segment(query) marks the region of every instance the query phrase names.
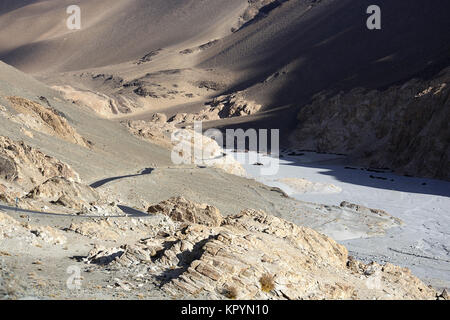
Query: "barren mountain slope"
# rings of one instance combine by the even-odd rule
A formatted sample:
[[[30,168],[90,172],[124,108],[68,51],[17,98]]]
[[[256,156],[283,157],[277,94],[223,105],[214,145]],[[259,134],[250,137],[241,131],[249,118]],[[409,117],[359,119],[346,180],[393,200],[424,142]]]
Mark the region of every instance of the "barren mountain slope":
[[[295,0],[286,2],[262,19],[225,38],[221,45],[204,52],[203,66],[230,69],[240,74],[240,80],[236,88],[245,89],[252,85],[258,85],[253,91],[263,95],[259,100],[267,99],[266,105],[278,106],[288,103],[293,103],[299,106],[314,93],[325,88],[331,89],[335,87],[342,89],[360,86],[372,88],[385,86],[391,83],[404,80],[432,65],[448,61],[448,56],[450,23],[445,14],[450,5],[447,1],[424,2],[420,1],[378,1],[382,14],[382,30],[371,31],[366,27],[367,9],[371,1]]]
[[[78,31],[69,31],[65,25],[67,1],[25,1],[19,9],[14,2],[4,2],[0,19],[0,59],[28,72],[38,73],[48,83],[63,86],[69,84],[77,89],[65,88],[69,98],[89,104],[105,113],[156,112],[165,111],[172,116],[177,112],[198,111],[206,100],[219,95],[243,90],[242,96],[261,105],[263,110],[275,110],[264,115],[255,115],[242,120],[225,118],[214,126],[280,127],[287,133],[296,126],[294,114],[311,99],[312,95],[322,90],[350,90],[357,86],[378,89],[409,78],[438,71],[448,63],[448,50],[450,23],[445,14],[449,5],[447,1],[439,0],[432,3],[420,1],[381,1],[377,3],[382,9],[382,30],[370,31],[366,26],[368,1],[303,0],[275,1],[268,0],[254,1],[185,1],[181,4],[175,1],[118,0],[112,6],[103,1],[81,1],[83,27]],[[97,91],[106,95],[106,102],[104,96],[96,96]],[[58,72],[71,70],[63,75]],[[112,97],[111,108],[108,97]],[[285,106],[289,109],[276,109]]]
[[[0,115],[0,134],[15,140],[22,140],[50,155],[71,165],[85,180],[98,179],[106,176],[117,175],[155,165],[169,164],[169,151],[150,144],[144,144],[139,140],[132,137],[121,124],[100,119],[89,109],[65,102],[58,93],[32,78],[5,64],[0,62],[0,101],[3,111]],[[90,144],[90,147],[67,141],[53,130],[36,130],[41,127],[35,125],[35,121],[43,119],[36,113],[31,113],[28,118],[23,116],[24,110],[15,108],[12,101],[20,101],[24,99],[44,113],[49,112],[54,118],[67,125],[67,130],[75,130],[77,134]],[[19,97],[12,100],[7,97]]]
[[[66,103],[59,94],[33,78],[3,63],[0,63],[0,135],[15,141],[14,144],[31,147],[68,165],[76,171],[84,184],[91,184],[100,190],[111,190],[119,202],[128,206],[143,209],[150,202],[157,202],[169,197],[188,193],[193,199],[203,202],[210,202],[228,214],[251,207],[256,209],[269,210],[274,214],[281,215],[292,211],[292,206],[297,202],[286,198],[279,192],[247,178],[228,174],[221,169],[197,167],[196,165],[176,166],[171,161],[170,150],[156,145],[134,136],[120,123],[99,118],[91,109],[71,103]],[[37,131],[32,122],[14,120],[22,118],[7,98],[12,96],[21,97],[40,105],[44,109],[54,108],[81,137],[89,141],[90,147],[81,146],[75,143],[70,143],[58,136],[45,132]],[[8,166],[9,160],[0,162],[6,177],[10,171],[14,176],[14,167]],[[35,184],[23,190],[29,192],[39,184]],[[14,200],[15,195],[8,198],[10,202]]]
[[[152,51],[186,42],[188,47],[193,39],[211,39],[224,36],[238,21],[239,15],[244,12],[248,2],[244,0],[221,1],[217,0],[198,1],[154,0],[121,0],[113,1],[105,0],[95,1],[83,0],[74,2],[69,0],[53,0],[51,1],[23,1],[24,6],[19,8],[15,2],[8,2],[0,4],[0,58],[24,71],[41,73],[53,71],[77,70],[120,63],[140,58]],[[66,28],[66,7],[75,4],[80,5],[82,17],[82,30],[74,32]]]

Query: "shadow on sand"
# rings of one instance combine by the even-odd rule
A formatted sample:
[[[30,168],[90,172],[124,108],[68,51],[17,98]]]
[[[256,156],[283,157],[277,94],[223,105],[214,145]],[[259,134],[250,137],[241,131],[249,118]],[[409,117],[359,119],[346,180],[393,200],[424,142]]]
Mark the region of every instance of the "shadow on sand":
[[[285,156],[280,160],[283,160],[282,167],[295,167],[314,168],[319,174],[333,177],[339,181],[345,183],[380,189],[419,194],[426,194],[446,197],[450,197],[450,182],[442,180],[427,178],[413,177],[400,175],[387,170],[381,170],[355,166],[347,166],[332,160],[325,161],[307,162],[302,161],[302,155],[297,156]]]
[[[94,188],[95,189],[100,187],[110,182],[117,180],[134,177],[140,176],[147,175],[151,174],[154,170],[154,168],[145,168],[145,169],[140,172],[141,173],[130,175],[120,176],[108,178],[97,181],[91,184],[90,187]]]

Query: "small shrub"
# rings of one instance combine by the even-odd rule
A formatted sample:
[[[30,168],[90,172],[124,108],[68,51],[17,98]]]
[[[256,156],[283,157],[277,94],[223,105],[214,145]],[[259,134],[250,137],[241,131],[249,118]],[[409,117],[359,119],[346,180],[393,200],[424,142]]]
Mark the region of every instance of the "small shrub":
[[[237,299],[238,293],[238,292],[237,288],[233,286],[234,287],[229,287],[224,290],[224,296],[228,298],[233,300]]]
[[[265,275],[262,275],[259,281],[261,285],[261,289],[265,292],[268,293],[274,289],[275,287],[274,279],[272,275],[268,274],[263,274]]]

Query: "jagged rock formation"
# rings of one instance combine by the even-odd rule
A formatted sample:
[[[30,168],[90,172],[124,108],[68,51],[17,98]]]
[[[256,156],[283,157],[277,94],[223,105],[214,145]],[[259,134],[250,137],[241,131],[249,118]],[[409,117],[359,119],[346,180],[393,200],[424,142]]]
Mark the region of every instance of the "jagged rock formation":
[[[435,291],[426,286],[406,269],[387,264],[383,266],[374,263],[366,265],[349,257],[346,248],[329,238],[310,229],[298,226],[260,211],[245,210],[238,214],[225,218],[220,226],[212,227],[184,222],[177,227],[144,239],[135,244],[112,248],[94,247],[85,259],[87,263],[99,265],[99,269],[106,265],[128,272],[129,278],[120,281],[130,290],[142,281],[154,281],[174,297],[199,297],[206,296],[211,299],[236,298],[241,299],[433,299],[437,296]],[[167,207],[162,203],[159,211],[164,213]],[[158,207],[153,207],[151,212],[158,211]],[[140,276],[134,277],[138,269]],[[176,200],[172,199],[170,205]]]
[[[396,169],[400,173],[437,178],[450,179],[450,130],[448,124],[450,120],[450,103],[449,96],[450,68],[447,68],[436,77],[429,81],[414,79],[402,85],[393,86],[383,91],[374,90],[370,91],[360,88],[332,96],[326,92],[319,93],[310,105],[302,108],[298,115],[298,127],[291,137],[291,142],[300,148],[322,152],[341,153],[347,154],[372,167]]]
[[[161,113],[155,113],[152,117],[151,122],[155,123],[159,123],[163,124],[167,122],[167,116],[165,114]]]
[[[162,50],[163,49],[159,49],[152,51],[148,53],[137,61],[136,64],[139,65],[149,62],[151,62],[153,57],[157,56]]]
[[[67,179],[63,177],[53,177],[31,190],[26,196],[25,201],[29,201],[31,204],[37,201],[62,206],[66,208],[77,210],[79,214],[86,214],[109,215],[115,214],[119,215],[123,214],[121,210],[117,208],[115,203],[108,202],[107,198],[92,188],[84,184]]]
[[[380,209],[376,209],[368,208],[364,206],[347,202],[348,201],[343,201],[340,205],[341,208],[353,210],[359,213],[364,214],[368,214],[368,213],[386,217],[391,216],[385,211]],[[400,224],[401,220],[397,218],[391,217],[395,220]]]
[[[218,110],[214,111],[213,109],[212,111],[208,109],[204,109],[197,113],[179,113],[173,116],[169,119],[168,120],[169,123],[180,124],[185,124],[192,123],[195,121],[208,121],[221,119],[220,118],[218,114]]]
[[[250,115],[256,113],[260,110],[262,106],[254,101],[250,101],[244,97],[244,95],[241,91],[233,94],[221,96],[214,99],[207,104],[211,107],[210,108],[209,112],[217,112],[219,118],[227,118],[243,116]]]
[[[149,207],[148,212],[153,214],[158,213],[162,213],[175,221],[181,222],[185,222],[204,225],[212,227],[219,227],[222,221],[222,217],[219,210],[212,206],[205,204],[200,204],[194,203],[182,197],[175,197]]]
[[[79,182],[80,179],[77,173],[66,164],[50,156],[49,156],[34,148],[29,146],[23,142],[17,142],[10,139],[8,137],[0,136],[0,181],[4,182],[2,195],[3,201],[11,202],[11,198],[20,197],[34,187],[53,177],[58,176],[71,180]]]
[[[94,240],[100,240],[113,241],[126,240],[132,238],[155,237],[159,234],[171,234],[179,225],[179,223],[173,221],[165,215],[158,215],[148,219],[138,219],[132,218],[128,220],[121,218],[98,218],[89,221],[73,222],[66,231],[71,231]]]
[[[159,121],[159,117],[155,116],[154,117],[153,121],[127,121],[123,123],[126,127],[130,133],[141,138],[151,142],[169,149],[173,146],[171,139],[172,131],[173,133],[176,129],[174,125]]]
[[[7,98],[18,115],[12,117],[11,119],[16,121],[29,128],[64,140],[87,148],[89,144],[86,139],[79,135],[76,131],[67,121],[61,113],[50,107],[45,107],[40,104],[21,97],[13,96]]]
[[[239,117],[250,115],[257,113],[262,107],[261,105],[253,101],[251,101],[245,98],[242,92],[236,92],[238,93],[220,96],[206,103],[207,107],[197,113],[179,113],[170,118],[168,121],[176,124],[187,123],[191,123],[195,121],[206,121],[217,120],[226,118]]]
[[[62,177],[53,177],[43,183],[30,191],[27,196],[27,198],[36,200],[37,199],[49,202],[57,203],[74,208],[80,208],[84,205],[96,202],[100,199],[99,193],[90,187],[77,182],[71,181]]]
[[[123,213],[116,205],[111,203],[108,195],[101,193],[82,183],[78,174],[68,165],[22,142],[16,142],[6,137],[0,136],[0,200],[11,205],[19,198],[21,208],[34,209],[51,206],[63,207],[73,213],[100,215],[123,215]]]

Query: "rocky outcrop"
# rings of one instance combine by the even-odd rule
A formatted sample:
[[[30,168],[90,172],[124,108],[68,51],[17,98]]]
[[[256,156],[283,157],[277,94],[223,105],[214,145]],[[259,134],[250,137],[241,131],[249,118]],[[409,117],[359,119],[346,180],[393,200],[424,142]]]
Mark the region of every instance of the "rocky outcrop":
[[[134,108],[135,102],[123,96],[111,97],[105,94],[88,90],[83,90],[66,85],[64,86],[54,86],[53,89],[57,90],[67,100],[75,104],[89,108],[101,116],[108,118],[114,115],[131,113]],[[115,81],[121,81],[111,78],[114,83],[109,85],[115,86],[117,85]],[[92,77],[92,79],[99,79],[98,75]]]
[[[141,240],[134,244],[129,244],[114,248],[94,247],[85,259],[86,263],[97,265],[101,268],[107,265],[128,274],[122,281],[128,291],[148,281],[154,281],[173,297],[221,299],[231,298],[236,299],[435,299],[436,293],[411,274],[409,270],[387,264],[383,266],[374,263],[367,265],[348,256],[347,249],[333,240],[311,229],[298,226],[260,211],[244,210],[239,214],[225,218],[219,226],[211,227],[204,225],[183,222],[179,227]],[[156,212],[165,212],[165,206],[151,209]],[[140,277],[134,276],[139,269]],[[195,214],[204,212],[190,210]],[[186,212],[175,215],[186,216]],[[168,207],[173,206],[174,198]],[[201,222],[196,216],[193,220]]]
[[[182,197],[175,197],[159,203],[148,208],[148,213],[156,214],[157,213],[162,213],[175,221],[182,222],[205,225],[205,226],[216,227],[220,226],[222,219],[220,212],[217,208],[206,204],[199,204],[188,200]]]
[[[39,200],[52,203],[56,203],[68,207],[80,209],[88,206],[99,201],[100,197],[99,193],[90,187],[74,181],[71,181],[63,177],[53,177],[33,189],[28,193],[27,198],[35,200]]]
[[[12,96],[7,98],[13,107],[18,113],[20,114],[14,117],[15,120],[32,129],[40,132],[57,137],[66,141],[85,147],[89,146],[88,142],[81,136],[77,132],[68,122],[66,118],[60,113],[50,107],[45,107],[40,104],[24,98],[15,96]]]
[[[61,206],[68,209],[75,210],[77,214],[92,215],[98,216],[125,215],[114,202],[108,201],[108,197],[104,195],[87,185],[67,179],[63,177],[53,177],[31,190],[23,200],[33,207],[35,203],[46,203],[58,206]]]
[[[355,211],[362,214],[374,214],[383,217],[392,217],[385,211],[380,209],[376,209],[368,208],[364,206],[347,202],[348,201],[342,201],[340,205],[341,208],[348,209]],[[401,223],[400,219],[396,218],[394,218],[400,225]]]
[[[163,124],[167,122],[167,120],[168,120],[166,115],[162,113],[155,113],[152,117],[151,122],[154,123],[158,123]]]
[[[152,121],[144,121],[140,120],[136,121],[130,121],[122,122],[123,125],[125,125],[129,132],[136,136],[155,144],[156,144],[168,149],[172,147],[173,145],[171,141],[171,135],[176,129],[175,125],[160,121],[159,122],[160,117],[155,114]]]
[[[4,180],[9,181],[13,181],[16,177],[17,179],[18,173],[17,168],[15,163],[12,159],[5,155],[0,155],[0,175]]]
[[[104,216],[117,215],[123,215],[122,211],[108,199],[108,195],[99,192],[81,182],[78,174],[68,165],[22,142],[17,142],[5,137],[0,136],[0,183],[0,200],[11,205],[19,204],[23,208],[34,210],[56,206],[65,208],[67,212]]]
[[[135,63],[138,65],[139,65],[150,62],[154,59],[152,58],[156,56],[162,51],[162,49],[158,49],[153,51],[152,51],[148,53],[141,58]]]
[[[139,239],[145,237],[155,237],[158,235],[171,234],[179,227],[179,223],[173,221],[166,216],[158,215],[151,219],[140,219],[133,218],[129,219],[117,218],[102,218],[73,222],[66,231],[71,231],[94,240],[103,240],[112,241],[127,240],[136,238]]]
[[[211,107],[208,111],[210,113],[217,113],[219,118],[227,118],[244,116],[253,114],[259,112],[262,106],[253,101],[247,100],[242,92],[238,92],[233,94],[221,96],[214,99],[207,104]]]
[[[195,121],[206,121],[217,120],[227,118],[247,116],[254,114],[261,110],[262,106],[253,101],[247,100],[242,92],[237,92],[237,93],[221,96],[218,97],[206,103],[207,107],[196,113],[179,113],[170,118],[168,121],[176,124],[187,123],[192,123]]]
[[[368,166],[379,168],[390,168],[404,174],[446,179],[450,179],[450,130],[448,124],[450,120],[450,67],[430,81],[414,79],[401,86],[397,85],[381,91],[358,88],[348,92],[335,95],[325,92],[316,95],[312,103],[302,108],[298,115],[299,125],[291,137],[292,144],[303,149],[334,153],[346,154]]]
[[[0,136],[0,181],[3,180],[6,186],[4,186],[7,191],[11,187],[15,186],[18,192],[27,192],[32,188],[55,176],[63,177],[69,180],[80,182],[78,174],[66,164],[22,142],[13,141],[7,137]]]

